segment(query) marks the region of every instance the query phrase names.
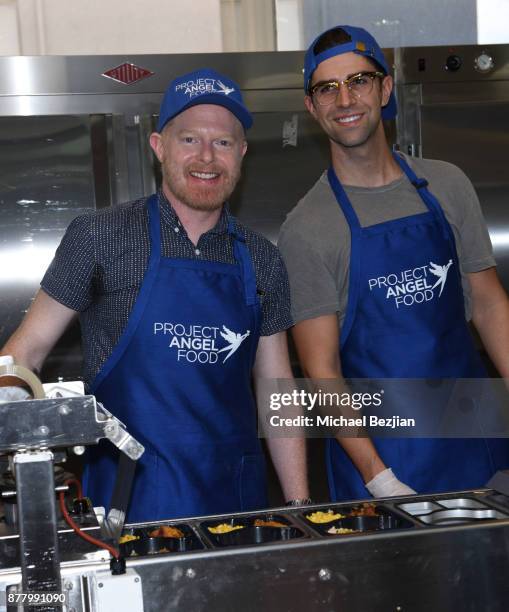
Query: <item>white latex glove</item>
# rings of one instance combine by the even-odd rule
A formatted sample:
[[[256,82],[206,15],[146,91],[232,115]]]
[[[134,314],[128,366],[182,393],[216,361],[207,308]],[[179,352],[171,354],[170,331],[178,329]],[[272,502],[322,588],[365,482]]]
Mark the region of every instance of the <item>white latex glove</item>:
[[[416,494],[417,492],[397,479],[393,473],[391,468],[387,468],[378,474],[370,481],[365,485],[372,496],[376,498],[383,497],[392,497]]]
[[[31,394],[25,389],[20,387],[12,386],[7,386],[5,387],[0,387],[0,403],[11,402],[22,400],[25,400],[31,397]]]

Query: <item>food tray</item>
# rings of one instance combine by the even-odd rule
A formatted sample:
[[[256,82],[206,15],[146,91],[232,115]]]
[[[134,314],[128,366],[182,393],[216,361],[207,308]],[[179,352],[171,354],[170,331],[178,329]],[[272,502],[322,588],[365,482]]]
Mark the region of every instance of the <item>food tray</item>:
[[[450,525],[466,523],[485,520],[502,520],[509,519],[509,516],[502,512],[489,506],[482,501],[468,496],[463,495],[456,497],[445,497],[447,498],[434,497],[428,501],[414,502],[408,502],[396,505],[397,509],[410,515],[424,524],[436,526],[443,525]]]
[[[493,509],[477,510],[461,508],[446,510],[436,511],[426,515],[419,516],[418,519],[427,524],[436,526],[441,525],[446,525],[459,524],[477,521],[496,520],[501,520],[509,518],[505,514]]]
[[[416,502],[400,504],[396,507],[413,516],[417,515],[421,515],[429,513],[435,510],[443,510],[443,507],[433,502]]]
[[[509,497],[500,493],[495,492],[486,496],[486,500],[490,503],[496,504],[496,505],[500,506],[509,512]]]
[[[203,545],[190,526],[186,524],[174,524],[166,523],[165,525],[177,528],[183,533],[183,537],[153,537],[148,534],[164,525],[159,523],[142,527],[124,528],[122,535],[132,535],[138,538],[119,545],[120,552],[124,556],[143,556],[162,553],[182,552],[186,552],[203,549]]]
[[[278,541],[285,541],[305,537],[304,532],[298,527],[294,525],[285,517],[280,515],[264,514],[254,516],[234,518],[226,518],[222,520],[205,521],[200,524],[200,529],[207,539],[215,546],[219,547],[256,545]],[[210,531],[210,527],[216,527],[221,524],[225,524],[235,527],[242,527],[238,529],[225,533],[214,533]],[[258,526],[254,524],[256,520],[269,521],[276,521],[282,523],[284,527]]]
[[[471,498],[465,497],[460,498],[442,499],[437,503],[449,509],[485,509],[488,507],[479,501]]]
[[[314,508],[301,513],[300,518],[313,530],[322,536],[329,537],[339,535],[359,535],[365,533],[372,533],[381,532],[387,530],[393,530],[413,528],[414,524],[410,521],[392,512],[384,506],[369,503],[343,507],[326,506]],[[311,514],[318,512],[340,514],[344,517],[324,523],[320,523],[314,522],[308,518]],[[332,534],[328,532],[331,528],[335,528],[353,530],[354,533],[348,534]],[[365,511],[369,513],[357,515]]]

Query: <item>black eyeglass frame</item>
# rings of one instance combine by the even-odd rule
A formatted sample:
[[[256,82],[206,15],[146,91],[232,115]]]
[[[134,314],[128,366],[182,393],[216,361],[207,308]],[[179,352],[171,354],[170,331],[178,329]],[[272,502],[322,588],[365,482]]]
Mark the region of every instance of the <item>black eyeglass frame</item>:
[[[336,94],[334,98],[331,98],[331,102],[321,103],[317,100],[315,101],[321,106],[326,106],[333,103],[337,96],[340,90],[340,86],[344,83],[347,87],[349,92],[353,93],[349,84],[360,77],[367,77],[371,78],[373,84],[375,77],[385,78],[386,74],[380,71],[366,71],[357,73],[345,79],[340,81],[332,79],[331,80],[321,81],[309,88],[308,95],[312,98],[319,87],[320,87],[326,84],[334,84],[336,88]]]

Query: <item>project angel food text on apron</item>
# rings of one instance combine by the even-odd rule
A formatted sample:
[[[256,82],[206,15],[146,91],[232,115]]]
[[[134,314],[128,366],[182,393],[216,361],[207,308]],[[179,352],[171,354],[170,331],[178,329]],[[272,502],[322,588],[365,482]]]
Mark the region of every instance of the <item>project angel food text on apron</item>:
[[[178,362],[184,360],[190,363],[214,364],[219,362],[224,364],[238,349],[251,332],[247,330],[243,333],[233,331],[224,325],[220,327],[195,324],[187,324],[168,322],[153,322],[153,335],[169,336],[168,348],[174,351]]]
[[[374,278],[368,279],[369,289],[373,292],[382,292],[386,299],[392,301],[397,308],[406,306],[408,307],[425,302],[441,296],[445,286],[449,269],[453,263],[451,259],[444,265],[438,265],[432,262],[429,264]]]

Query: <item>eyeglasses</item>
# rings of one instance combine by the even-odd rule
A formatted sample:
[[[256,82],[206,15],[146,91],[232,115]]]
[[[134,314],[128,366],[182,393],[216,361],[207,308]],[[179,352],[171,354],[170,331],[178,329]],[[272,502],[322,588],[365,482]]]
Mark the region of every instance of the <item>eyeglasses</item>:
[[[378,71],[371,72],[360,72],[346,79],[339,81],[334,80],[322,82],[316,84],[309,89],[309,94],[318,105],[328,105],[334,102],[340,90],[342,84],[346,85],[350,93],[354,96],[360,98],[367,95],[372,91],[374,78],[378,77],[383,78],[385,74]]]

